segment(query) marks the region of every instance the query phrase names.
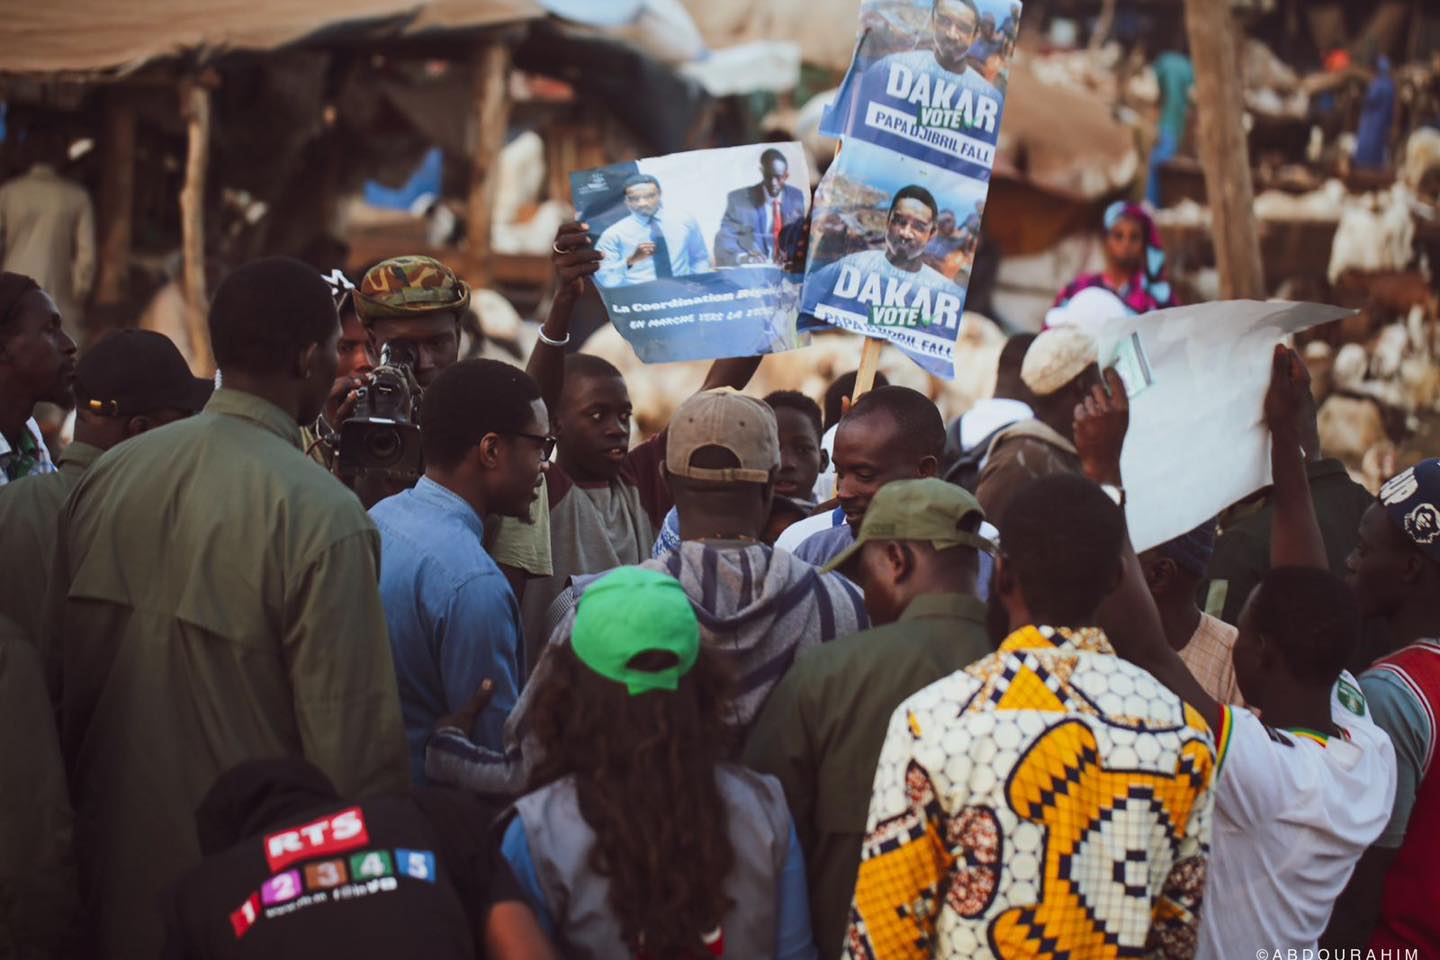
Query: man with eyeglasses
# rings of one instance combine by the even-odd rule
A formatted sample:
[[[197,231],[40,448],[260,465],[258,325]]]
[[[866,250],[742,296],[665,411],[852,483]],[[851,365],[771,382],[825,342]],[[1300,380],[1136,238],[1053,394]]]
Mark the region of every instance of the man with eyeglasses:
[[[519,605],[510,584],[485,545],[485,516],[527,517],[540,494],[542,479],[556,443],[538,384],[516,366],[475,358],[446,367],[424,391],[420,420],[425,472],[415,487],[381,501],[369,511],[382,536],[380,591],[387,618],[415,784],[424,784],[424,746],[439,718],[461,711],[484,680],[492,696],[468,731],[475,742],[500,750],[505,719],[516,702],[524,670]]]

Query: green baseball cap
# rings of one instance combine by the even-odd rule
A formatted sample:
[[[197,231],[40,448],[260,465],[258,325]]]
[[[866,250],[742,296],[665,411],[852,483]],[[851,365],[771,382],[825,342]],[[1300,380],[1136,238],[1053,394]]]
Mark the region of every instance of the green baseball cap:
[[[699,625],[692,606],[681,584],[671,576],[634,566],[617,568],[584,590],[579,603],[571,636],[571,645],[577,657],[593,672],[625,686],[632,697],[656,690],[676,691],[680,678],[690,671],[698,657],[701,639]],[[653,672],[630,666],[635,656],[652,651],[674,653],[677,663]]]
[[[872,541],[927,541],[938,551],[962,545],[988,552],[994,552],[996,547],[989,539],[961,528],[962,523],[973,515],[984,519],[983,511],[973,494],[958,485],[935,478],[892,481],[879,489],[870,502],[854,544],[838,555],[824,569],[824,573],[842,569],[857,556],[865,543]]]

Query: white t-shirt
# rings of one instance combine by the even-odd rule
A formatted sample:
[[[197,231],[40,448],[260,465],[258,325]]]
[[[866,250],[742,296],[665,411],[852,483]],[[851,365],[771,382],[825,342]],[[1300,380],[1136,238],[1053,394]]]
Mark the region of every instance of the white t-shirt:
[[[1314,948],[1361,854],[1379,836],[1389,818],[1395,787],[1395,758],[1389,737],[1373,723],[1357,681],[1343,672],[1332,694],[1332,719],[1348,736],[1327,738],[1309,731],[1271,729],[1245,708],[1227,706],[1217,741],[1218,771],[1212,842],[1196,960],[1225,960],[1256,956],[1258,951]]]
[[[846,522],[842,512],[837,508],[793,523],[782,532],[775,542],[774,547],[792,553],[812,535],[838,526]]]
[[[838,428],[838,422],[827,429],[822,437],[821,448],[827,455],[827,464],[825,469],[818,474],[814,490],[814,495],[817,503],[822,503],[834,497],[836,486],[836,476],[833,458],[833,450],[835,438]]]

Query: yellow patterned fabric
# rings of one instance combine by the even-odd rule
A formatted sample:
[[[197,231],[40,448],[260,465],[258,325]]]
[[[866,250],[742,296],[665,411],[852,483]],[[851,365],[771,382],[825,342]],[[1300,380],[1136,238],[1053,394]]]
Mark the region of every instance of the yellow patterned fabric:
[[[851,960],[901,960],[913,957],[1068,958],[1078,960],[1140,956],[1187,957],[1193,954],[1208,850],[1215,760],[1214,742],[1203,719],[1147,673],[1115,656],[1102,631],[1031,627],[1013,633],[994,654],[916,693],[893,714],[877,771],[845,950]]]

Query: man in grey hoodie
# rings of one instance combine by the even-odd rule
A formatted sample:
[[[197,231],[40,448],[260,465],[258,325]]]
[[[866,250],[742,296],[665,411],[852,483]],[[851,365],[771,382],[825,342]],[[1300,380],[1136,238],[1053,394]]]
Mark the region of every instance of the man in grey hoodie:
[[[725,662],[732,681],[732,721],[738,746],[763,703],[801,650],[866,628],[868,621],[860,591],[841,576],[823,573],[804,561],[759,542],[769,514],[779,456],[774,412],[758,400],[725,389],[704,391],[683,402],[670,423],[665,470],[680,518],[681,547],[640,565],[668,573],[680,581],[696,610],[704,648]],[[470,743],[461,725],[442,725],[429,740],[426,771],[431,782],[452,783],[486,794],[520,793],[537,758],[525,746],[525,712],[535,692],[548,678],[547,658],[543,654],[507,725],[507,751],[502,755]],[[579,596],[596,576],[576,577],[550,608],[550,646],[567,643]]]

